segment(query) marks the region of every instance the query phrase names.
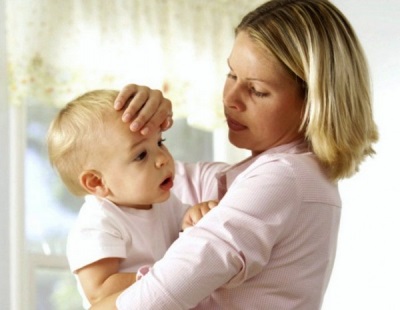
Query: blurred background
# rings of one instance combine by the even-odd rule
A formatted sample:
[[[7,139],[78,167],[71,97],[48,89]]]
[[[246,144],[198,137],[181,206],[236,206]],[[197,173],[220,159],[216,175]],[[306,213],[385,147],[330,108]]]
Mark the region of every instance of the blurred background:
[[[81,309],[74,279],[69,271],[65,255],[66,235],[83,201],[68,194],[48,163],[45,138],[50,120],[65,103],[86,91],[98,88],[120,88],[128,83],[144,84],[161,89],[174,103],[174,127],[165,134],[167,144],[175,157],[187,161],[206,161],[217,160],[235,162],[247,156],[246,152],[234,149],[228,144],[221,107],[222,87],[228,70],[226,62],[233,40],[233,28],[244,14],[264,1],[230,0],[121,0],[117,1],[95,0],[0,0],[0,206],[0,308],[15,310],[43,309],[48,310]],[[380,141],[376,146],[377,156],[365,162],[356,176],[340,183],[343,201],[342,220],[336,261],[322,310],[372,309],[399,310],[400,306],[397,281],[400,277],[400,241],[400,203],[397,195],[400,191],[400,169],[396,162],[400,131],[400,96],[397,88],[400,83],[400,3],[396,0],[334,0],[336,4],[350,20],[359,36],[370,64],[373,85],[375,118],[380,130]]]

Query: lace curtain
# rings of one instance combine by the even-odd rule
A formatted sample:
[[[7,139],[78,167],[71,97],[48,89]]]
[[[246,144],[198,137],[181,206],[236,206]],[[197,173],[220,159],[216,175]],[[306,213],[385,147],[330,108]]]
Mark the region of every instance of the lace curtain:
[[[234,38],[233,29],[243,15],[262,1],[230,0],[37,0],[32,1],[18,0],[6,0],[7,49],[11,104],[63,105],[68,101],[86,91],[99,88],[112,88],[119,89],[127,83],[143,84],[164,90],[165,95],[173,101],[175,117],[187,117],[190,125],[210,131],[222,122],[222,89],[227,71],[226,61]]]

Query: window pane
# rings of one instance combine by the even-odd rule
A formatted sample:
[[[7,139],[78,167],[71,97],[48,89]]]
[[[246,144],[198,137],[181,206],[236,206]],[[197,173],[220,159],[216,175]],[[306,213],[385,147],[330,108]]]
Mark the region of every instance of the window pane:
[[[69,270],[50,268],[37,268],[35,272],[35,285],[36,291],[35,293],[36,305],[35,309],[40,310],[60,310],[83,309],[82,305],[82,301],[76,288],[76,282]]]
[[[48,255],[53,254],[65,254],[65,245],[67,233],[76,215],[82,200],[81,198],[77,198],[68,193],[61,181],[51,167],[48,161],[45,137],[51,120],[57,112],[57,108],[45,107],[36,105],[28,107],[27,138],[27,145],[25,167],[25,177],[26,227],[27,247],[30,252],[40,253]]]

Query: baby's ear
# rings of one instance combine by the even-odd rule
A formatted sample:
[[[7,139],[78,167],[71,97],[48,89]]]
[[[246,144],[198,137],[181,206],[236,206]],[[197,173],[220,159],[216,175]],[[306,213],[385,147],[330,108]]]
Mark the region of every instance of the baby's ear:
[[[101,173],[95,170],[86,170],[81,173],[80,178],[80,183],[83,188],[89,193],[97,196],[104,197],[108,196],[109,194],[109,190],[104,181],[103,180]]]

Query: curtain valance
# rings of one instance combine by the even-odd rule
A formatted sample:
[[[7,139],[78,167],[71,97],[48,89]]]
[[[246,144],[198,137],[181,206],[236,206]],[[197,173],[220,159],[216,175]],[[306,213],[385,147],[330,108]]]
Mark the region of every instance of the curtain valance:
[[[119,89],[127,83],[143,84],[164,90],[166,95],[173,101],[175,117],[188,117],[190,123],[205,129],[212,129],[221,122],[221,99],[223,83],[227,72],[226,62],[234,37],[233,30],[243,14],[257,4],[244,0],[215,0],[211,1],[191,0],[39,0],[32,1],[9,0],[7,4],[7,47],[11,102],[15,104],[28,104],[61,105],[86,91],[98,88],[112,88]]]

